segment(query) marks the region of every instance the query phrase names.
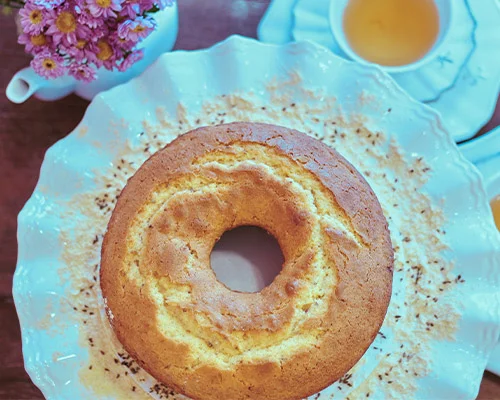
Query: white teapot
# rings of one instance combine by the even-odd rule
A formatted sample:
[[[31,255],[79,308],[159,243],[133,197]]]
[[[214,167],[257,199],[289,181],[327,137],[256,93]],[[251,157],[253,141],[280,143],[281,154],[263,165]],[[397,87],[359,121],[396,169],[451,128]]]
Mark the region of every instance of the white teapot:
[[[139,44],[138,48],[144,48],[144,58],[137,62],[124,72],[107,70],[103,68],[97,69],[97,79],[89,83],[81,82],[70,76],[65,76],[54,79],[46,79],[40,76],[30,67],[22,69],[13,76],[6,89],[6,95],[9,100],[15,103],[22,103],[32,96],[48,101],[56,100],[73,93],[85,99],[90,100],[98,93],[130,80],[134,77],[139,75],[163,53],[170,51],[173,47],[178,33],[178,16],[177,3],[172,6],[165,8],[154,15],[157,25],[156,29]]]

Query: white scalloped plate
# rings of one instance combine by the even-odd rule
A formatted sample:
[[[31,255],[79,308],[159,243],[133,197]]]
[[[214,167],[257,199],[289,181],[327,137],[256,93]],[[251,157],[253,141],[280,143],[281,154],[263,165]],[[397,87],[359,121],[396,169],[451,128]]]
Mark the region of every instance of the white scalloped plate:
[[[493,115],[500,88],[500,60],[497,43],[500,42],[500,11],[498,2],[458,0],[455,6],[455,23],[443,51],[436,60],[414,72],[394,75],[395,80],[414,97],[439,111],[442,115],[448,129],[457,142],[471,138]],[[311,40],[327,47],[337,54],[343,56],[342,52],[334,41],[329,23],[329,9],[331,0],[321,0],[314,2],[303,0],[273,0],[258,28],[259,38],[265,42],[282,44],[294,40]]]
[[[465,277],[465,282],[450,289],[448,298],[462,305],[454,340],[429,339],[430,351],[426,360],[431,367],[428,374],[414,378],[416,386],[411,398],[440,398],[471,399],[476,396],[487,359],[500,334],[498,298],[500,238],[494,225],[478,171],[462,157],[434,111],[412,99],[379,69],[347,62],[321,47],[310,43],[300,43],[281,46],[269,45],[235,36],[207,50],[188,52],[176,52],[164,55],[140,77],[97,96],[90,105],[81,124],[71,134],[54,145],[47,152],[36,189],[19,215],[18,237],[19,251],[13,292],[21,326],[25,366],[32,379],[48,399],[96,398],[82,378],[81,369],[86,367],[90,352],[89,343],[81,338],[82,327],[68,301],[84,294],[77,291],[66,268],[76,260],[63,258],[63,251],[70,249],[77,251],[80,244],[74,238],[83,233],[93,235],[89,220],[104,225],[107,221],[91,220],[79,202],[97,189],[104,190],[105,182],[95,178],[119,168],[112,163],[116,156],[140,144],[140,135],[146,119],[149,125],[162,122],[158,107],[175,116],[181,101],[190,114],[216,96],[235,92],[251,93],[261,104],[269,101],[269,83],[300,77],[300,82],[286,86],[300,102],[312,91],[335,97],[337,106],[331,109],[332,116],[340,106],[344,118],[362,112],[374,129],[397,141],[412,163],[423,157],[433,172],[424,187],[434,205],[442,202],[449,250],[441,256],[454,262],[454,273]],[[323,391],[321,398],[339,397],[358,387],[365,380],[377,381],[376,374],[366,378],[386,357],[377,347],[382,340],[378,339],[354,369],[353,388],[347,384],[339,390],[340,382]],[[372,398],[384,398],[387,385],[374,392]],[[86,271],[94,266],[80,263],[77,270]],[[386,350],[390,351],[396,342],[389,337]],[[117,350],[110,340],[107,354]],[[394,292],[392,304],[401,303]],[[115,398],[112,392],[98,398]],[[410,334],[418,341],[421,337],[411,330]],[[402,287],[395,281],[395,291]],[[314,120],[314,114],[303,118]]]

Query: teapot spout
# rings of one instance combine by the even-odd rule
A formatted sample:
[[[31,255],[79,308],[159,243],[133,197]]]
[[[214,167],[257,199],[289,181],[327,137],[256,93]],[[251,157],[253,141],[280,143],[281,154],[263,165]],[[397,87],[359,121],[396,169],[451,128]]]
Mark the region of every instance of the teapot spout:
[[[24,102],[36,92],[40,87],[42,83],[41,81],[43,78],[39,76],[30,68],[25,68],[14,75],[11,80],[7,86],[6,91],[6,95],[9,100],[15,103],[19,104]]]
[[[65,96],[72,92],[75,86],[75,80],[68,76],[63,77],[51,80],[48,80],[36,74],[32,68],[28,67],[16,73],[7,86],[6,91],[6,95],[9,100],[15,103],[22,103],[33,95],[43,100],[56,100]]]

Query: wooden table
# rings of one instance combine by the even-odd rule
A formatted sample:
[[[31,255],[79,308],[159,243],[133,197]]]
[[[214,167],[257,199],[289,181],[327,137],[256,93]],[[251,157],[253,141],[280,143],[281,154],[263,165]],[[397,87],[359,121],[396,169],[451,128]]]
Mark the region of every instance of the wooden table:
[[[81,119],[89,103],[75,96],[71,96],[57,102],[47,103],[32,99],[21,105],[12,104],[5,97],[5,88],[10,78],[15,72],[29,63],[29,57],[23,53],[22,47],[16,43],[16,35],[12,17],[0,16],[0,172],[0,345],[0,399],[43,399],[39,391],[31,382],[24,369],[21,351],[21,342],[18,322],[11,294],[12,278],[16,263],[17,251],[16,234],[18,213],[33,191],[44,154],[48,147],[69,133]],[[195,49],[207,47],[234,33],[255,37],[257,24],[268,4],[269,0],[179,0],[180,28],[176,49]],[[500,378],[486,372],[478,399],[500,399]],[[500,124],[500,110],[498,106],[495,116],[481,133]]]

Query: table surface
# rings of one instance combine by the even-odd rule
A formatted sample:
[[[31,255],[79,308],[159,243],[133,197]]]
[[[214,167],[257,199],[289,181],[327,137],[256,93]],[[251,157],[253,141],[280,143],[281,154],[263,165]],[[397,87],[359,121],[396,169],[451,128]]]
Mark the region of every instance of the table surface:
[[[32,383],[23,366],[19,326],[11,293],[13,273],[15,269],[17,254],[16,232],[17,226],[16,217],[35,187],[44,154],[48,147],[72,131],[84,114],[88,102],[73,95],[59,101],[47,103],[32,99],[21,105],[12,104],[5,98],[5,88],[13,73],[29,64],[29,58],[17,43],[13,17],[0,16],[0,170],[0,222],[0,344],[0,399],[43,399],[41,393]],[[176,49],[195,49],[207,47],[233,34],[255,37],[257,25],[270,0],[179,0],[180,27]],[[500,399],[500,378],[486,372],[483,379],[478,399]],[[500,124],[500,108],[497,104],[497,109],[493,118],[478,134],[484,133]]]

